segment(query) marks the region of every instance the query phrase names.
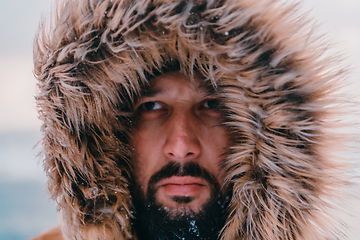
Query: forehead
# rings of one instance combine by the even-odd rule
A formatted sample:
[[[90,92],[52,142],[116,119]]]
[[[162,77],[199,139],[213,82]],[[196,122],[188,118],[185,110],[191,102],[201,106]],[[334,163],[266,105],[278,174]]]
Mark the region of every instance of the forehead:
[[[177,71],[171,71],[157,76],[149,80],[150,85],[143,91],[142,97],[150,97],[163,94],[174,92],[182,92],[191,91],[197,94],[206,95],[211,95],[215,94],[215,90],[210,81],[205,79],[198,73],[194,74],[194,78],[184,75]]]

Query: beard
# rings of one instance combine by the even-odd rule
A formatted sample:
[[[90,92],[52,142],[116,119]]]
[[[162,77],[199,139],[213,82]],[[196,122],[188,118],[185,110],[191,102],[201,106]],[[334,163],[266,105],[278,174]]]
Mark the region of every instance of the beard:
[[[187,162],[182,166],[178,163],[174,162],[170,162],[150,178],[147,189],[147,194],[145,195],[140,186],[134,185],[133,195],[135,211],[134,228],[137,234],[139,240],[173,240],[177,239],[196,240],[216,240],[221,230],[225,223],[226,217],[226,210],[230,196],[226,197],[221,194],[220,186],[215,177],[197,163],[191,162]],[[174,176],[188,176],[201,178],[207,181],[210,186],[210,198],[196,211],[184,208],[171,209],[157,202],[155,195],[156,193],[155,184],[161,180],[168,178]],[[185,204],[192,201],[192,197],[182,196],[174,196],[172,200],[180,204]]]

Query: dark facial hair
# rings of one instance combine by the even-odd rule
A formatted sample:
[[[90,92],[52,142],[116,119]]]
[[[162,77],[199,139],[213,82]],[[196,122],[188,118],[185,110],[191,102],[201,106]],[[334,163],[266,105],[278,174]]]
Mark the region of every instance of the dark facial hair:
[[[188,162],[182,166],[178,163],[174,162],[170,162],[150,178],[146,196],[139,186],[134,187],[133,195],[135,210],[134,228],[137,234],[139,240],[174,240],[178,239],[193,240],[216,240],[222,227],[224,226],[226,214],[226,209],[228,202],[228,198],[223,197],[220,192],[220,186],[215,177],[197,163],[192,162]],[[168,178],[174,176],[189,176],[202,178],[207,181],[211,187],[210,200],[200,207],[200,211],[196,213],[192,211],[172,213],[165,207],[157,202],[155,198],[156,190],[154,186],[161,180]],[[178,196],[173,199],[176,203],[187,203],[192,201],[191,197]]]

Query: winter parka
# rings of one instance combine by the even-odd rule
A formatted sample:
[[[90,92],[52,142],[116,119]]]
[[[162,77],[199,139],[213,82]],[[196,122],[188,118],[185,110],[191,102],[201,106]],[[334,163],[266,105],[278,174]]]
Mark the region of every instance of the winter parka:
[[[42,126],[42,143],[43,163],[47,174],[49,191],[58,206],[62,239],[111,240],[136,239],[136,233],[132,228],[132,200],[129,188],[132,183],[131,119],[134,101],[139,98],[150,77],[176,63],[183,75],[192,76],[196,70],[210,83],[224,103],[224,125],[228,127],[233,144],[221,170],[227,186],[232,187],[232,198],[227,211],[227,221],[219,236],[220,240],[321,240],[342,238],[330,214],[333,201],[339,194],[344,178],[341,160],[334,154],[341,140],[336,134],[339,101],[337,95],[343,75],[343,69],[337,66],[337,62],[326,54],[327,47],[316,33],[307,17],[299,14],[298,4],[277,0],[68,0],[59,2],[50,25],[42,25],[35,39],[34,52],[34,70],[38,83],[37,104]]]

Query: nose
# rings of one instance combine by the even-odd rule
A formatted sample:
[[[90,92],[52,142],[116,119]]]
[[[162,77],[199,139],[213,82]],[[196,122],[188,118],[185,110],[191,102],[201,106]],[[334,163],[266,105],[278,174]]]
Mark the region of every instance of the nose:
[[[168,120],[167,127],[167,132],[166,141],[163,150],[165,155],[169,160],[176,161],[180,161],[195,160],[199,156],[201,152],[201,148],[198,136],[199,132],[199,127],[196,126],[196,120],[191,117],[191,114],[182,112],[176,114],[172,114]]]

